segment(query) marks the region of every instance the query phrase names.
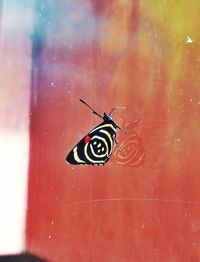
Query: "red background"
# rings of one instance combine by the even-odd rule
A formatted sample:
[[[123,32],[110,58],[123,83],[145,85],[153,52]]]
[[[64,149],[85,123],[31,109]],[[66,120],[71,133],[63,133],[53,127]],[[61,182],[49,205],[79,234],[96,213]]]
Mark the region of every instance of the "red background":
[[[199,170],[198,160],[199,150],[199,121],[195,120],[199,114],[198,97],[196,85],[198,70],[198,61],[193,59],[200,49],[195,42],[192,49],[185,41],[180,44],[185,53],[178,68],[172,55],[176,48],[168,37],[171,33],[166,22],[162,20],[162,14],[149,10],[146,1],[96,1],[57,1],[56,6],[50,5],[38,11],[48,14],[39,26],[42,34],[34,34],[31,121],[31,137],[29,179],[29,193],[27,223],[27,250],[53,261],[119,261],[198,261],[200,257],[200,214],[199,209],[200,199],[198,174]],[[132,121],[139,120],[127,134],[117,134],[122,145],[127,136],[134,134],[133,147],[126,148],[122,153],[133,154],[132,150],[139,151],[139,156],[126,163],[117,163],[117,156],[113,157],[105,166],[70,166],[65,161],[66,155],[79,140],[101,121],[77,100],[81,97],[100,113],[108,112],[114,107],[118,108],[114,120],[120,125],[125,126]]]

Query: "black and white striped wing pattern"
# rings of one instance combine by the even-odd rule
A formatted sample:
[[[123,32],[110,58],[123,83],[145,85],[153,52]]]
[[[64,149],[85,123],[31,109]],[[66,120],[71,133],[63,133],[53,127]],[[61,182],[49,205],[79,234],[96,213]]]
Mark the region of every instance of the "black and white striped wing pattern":
[[[91,165],[103,165],[109,160],[112,153],[114,142],[114,140],[116,136],[116,126],[113,121],[105,121],[99,125],[92,130],[82,139],[80,141],[70,152],[66,157],[66,161],[70,164],[78,165],[82,164]]]

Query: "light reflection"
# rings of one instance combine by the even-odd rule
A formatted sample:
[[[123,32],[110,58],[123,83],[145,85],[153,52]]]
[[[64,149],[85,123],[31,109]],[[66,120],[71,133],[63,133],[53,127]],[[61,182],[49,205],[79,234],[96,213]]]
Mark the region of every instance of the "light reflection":
[[[18,0],[20,1],[8,0],[10,1],[4,1],[1,7],[0,20],[0,85],[0,214],[0,255],[18,253],[24,251],[25,245],[25,221],[27,202],[27,188],[28,172],[29,150],[29,119],[30,97],[31,71],[31,37],[33,18],[33,1]]]

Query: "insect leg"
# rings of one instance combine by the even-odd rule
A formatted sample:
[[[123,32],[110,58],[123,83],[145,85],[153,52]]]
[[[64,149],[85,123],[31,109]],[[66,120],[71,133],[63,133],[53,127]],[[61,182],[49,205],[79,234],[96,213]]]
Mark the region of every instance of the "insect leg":
[[[125,132],[127,132],[127,130],[120,128],[122,127],[117,126],[118,129],[119,127],[120,131]]]
[[[117,147],[119,148],[119,143],[116,138],[114,140]]]

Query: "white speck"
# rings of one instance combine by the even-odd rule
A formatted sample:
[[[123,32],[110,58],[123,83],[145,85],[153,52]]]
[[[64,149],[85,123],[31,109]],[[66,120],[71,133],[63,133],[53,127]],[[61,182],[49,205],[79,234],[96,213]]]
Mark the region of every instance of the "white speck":
[[[97,141],[95,141],[94,140],[93,145],[96,145],[97,143]]]
[[[191,97],[190,102],[193,102],[193,99]]]
[[[144,223],[142,226],[142,229],[144,229],[145,225],[144,227]]]
[[[51,222],[52,226],[54,223],[53,219]]]
[[[104,146],[101,150],[103,152],[105,150]]]
[[[71,90],[69,90],[68,93],[71,93]]]
[[[47,237],[50,239],[53,237],[50,235]]]
[[[158,250],[160,249],[155,249],[156,252],[160,251]]]
[[[193,41],[191,37],[189,36],[187,36],[186,41],[186,43],[191,44]]]
[[[196,245],[196,243],[193,243],[192,246],[195,247]]]
[[[51,85],[52,87],[56,87],[56,85],[52,80]]]
[[[177,138],[178,143],[180,140],[180,138]]]
[[[101,147],[101,143],[100,142],[97,146],[97,148],[100,148]]]
[[[198,101],[197,104],[200,105],[200,101]]]
[[[96,152],[100,153],[102,151],[100,149]]]

